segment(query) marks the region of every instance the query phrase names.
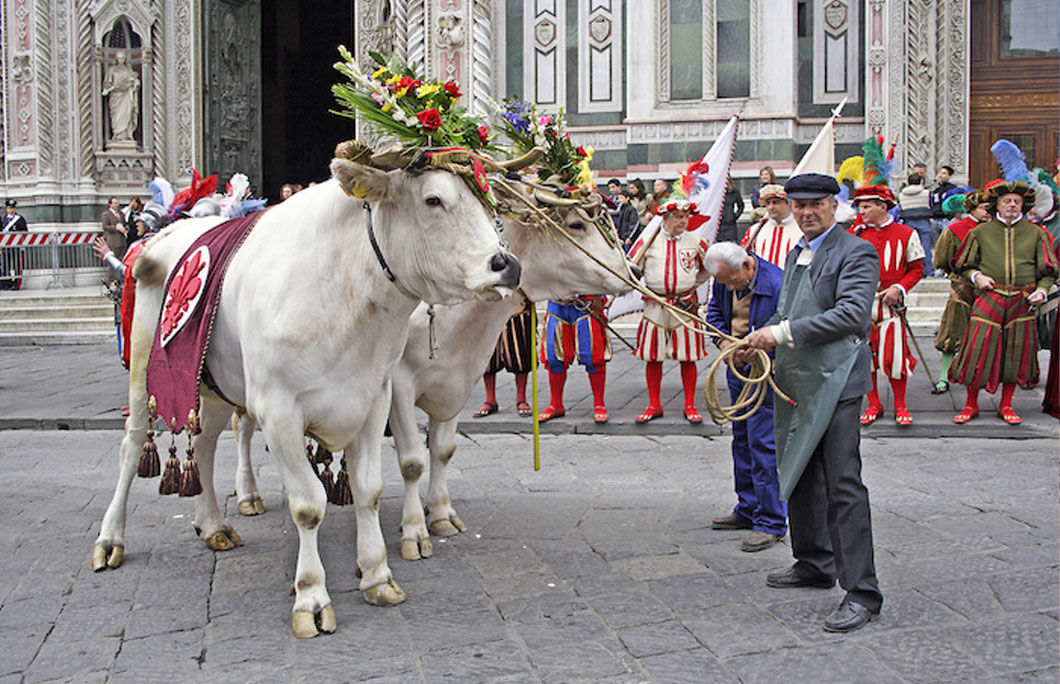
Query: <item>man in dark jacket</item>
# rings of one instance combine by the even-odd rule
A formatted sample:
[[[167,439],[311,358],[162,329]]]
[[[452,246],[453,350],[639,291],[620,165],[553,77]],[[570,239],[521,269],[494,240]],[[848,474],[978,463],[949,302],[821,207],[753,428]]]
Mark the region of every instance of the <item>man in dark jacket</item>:
[[[6,248],[2,256],[2,271],[0,271],[0,289],[11,290],[21,289],[25,252],[24,248]],[[6,215],[0,232],[6,233],[21,232],[28,232],[28,226],[25,218],[17,212],[17,201],[13,199],[7,199],[5,208]]]
[[[782,498],[787,498],[794,566],[766,576],[769,587],[833,587],[836,577],[847,593],[839,607],[825,619],[824,629],[840,633],[857,629],[878,616],[883,599],[876,579],[868,492],[861,479],[859,414],[862,394],[870,388],[871,353],[867,343],[871,321],[871,309],[880,272],[879,259],[872,245],[836,227],[835,216],[839,187],[833,177],[818,174],[801,174],[790,179],[784,186],[804,238],[788,255],[775,323],[747,335],[751,348],[776,351],[775,375],[778,387],[797,403],[794,407],[779,401],[775,406],[775,436]]]
[[[628,189],[623,188],[617,193],[618,209],[615,215],[616,229],[624,250],[628,252],[641,230],[639,218],[636,210],[630,202],[632,195]]]

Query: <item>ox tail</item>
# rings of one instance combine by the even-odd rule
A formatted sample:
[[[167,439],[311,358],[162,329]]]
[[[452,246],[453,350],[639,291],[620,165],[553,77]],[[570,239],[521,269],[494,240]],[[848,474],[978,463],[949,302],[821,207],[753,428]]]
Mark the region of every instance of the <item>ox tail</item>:
[[[136,260],[133,266],[132,273],[134,279],[139,283],[146,285],[161,285],[166,275],[167,270],[161,262],[153,257],[148,252],[140,255]]]

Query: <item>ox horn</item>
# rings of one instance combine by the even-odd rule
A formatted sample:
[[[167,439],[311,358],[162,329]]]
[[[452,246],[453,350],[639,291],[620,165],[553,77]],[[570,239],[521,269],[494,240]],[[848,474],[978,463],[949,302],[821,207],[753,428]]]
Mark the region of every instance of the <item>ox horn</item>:
[[[577,206],[581,203],[578,199],[562,198],[553,192],[539,188],[534,190],[533,194],[536,200],[543,204],[550,206],[562,207],[567,208]]]
[[[501,162],[497,162],[500,167],[505,171],[515,171],[523,169],[534,164],[545,155],[545,150],[540,147],[535,147],[524,154],[516,158]]]
[[[384,151],[372,154],[370,158],[370,164],[376,168],[392,170],[404,168],[413,161],[413,156],[403,151],[401,147],[396,145]]]
[[[372,152],[371,148],[361,141],[354,139],[341,142],[335,147],[334,153],[334,157],[348,160],[352,162],[364,164],[369,163]]]

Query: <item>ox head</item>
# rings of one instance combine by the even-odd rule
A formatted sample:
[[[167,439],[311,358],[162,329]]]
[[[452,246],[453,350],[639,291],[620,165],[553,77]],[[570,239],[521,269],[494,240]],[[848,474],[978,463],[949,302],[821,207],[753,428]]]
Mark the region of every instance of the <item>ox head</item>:
[[[562,197],[557,190],[539,187],[532,193],[536,203],[552,219],[552,223],[543,224],[509,198],[505,205],[510,213],[503,235],[523,264],[522,289],[531,300],[562,299],[582,294],[623,294],[631,289],[609,271],[629,275],[628,266],[632,269],[618,240],[609,215],[598,193],[577,192],[575,196]]]
[[[387,170],[337,156],[331,163],[332,174],[346,192],[369,203],[373,230],[382,253],[401,286],[416,297],[433,304],[449,304],[474,298],[498,299],[519,286],[521,267],[517,259],[501,245],[492,214],[461,177],[448,171],[434,170],[413,173],[402,169]]]

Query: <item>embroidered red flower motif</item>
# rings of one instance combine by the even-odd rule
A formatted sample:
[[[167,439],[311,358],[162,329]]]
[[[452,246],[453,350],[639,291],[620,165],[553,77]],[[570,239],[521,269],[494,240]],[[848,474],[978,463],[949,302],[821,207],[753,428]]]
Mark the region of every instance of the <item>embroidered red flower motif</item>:
[[[487,126],[483,125],[483,126],[478,127],[477,131],[479,139],[482,144],[488,143],[489,134],[489,130]]]
[[[476,185],[485,193],[490,192],[490,186],[484,166],[480,160],[476,157],[472,157],[472,163],[473,175]]]
[[[446,81],[443,86],[444,90],[448,94],[453,98],[459,98],[462,94],[457,83],[453,81]]]
[[[199,276],[208,263],[202,259],[202,253],[199,249],[194,254],[182,264],[181,270],[172,280],[168,291],[161,322],[161,335],[162,339],[168,338],[188,313],[189,304],[199,293],[203,285],[203,281]]]
[[[684,271],[689,272],[695,269],[698,254],[696,250],[685,249],[679,251],[679,261]]]
[[[437,130],[442,124],[442,120],[438,110],[432,107],[417,113],[417,117],[423,127],[429,130]]]

